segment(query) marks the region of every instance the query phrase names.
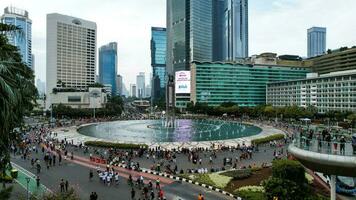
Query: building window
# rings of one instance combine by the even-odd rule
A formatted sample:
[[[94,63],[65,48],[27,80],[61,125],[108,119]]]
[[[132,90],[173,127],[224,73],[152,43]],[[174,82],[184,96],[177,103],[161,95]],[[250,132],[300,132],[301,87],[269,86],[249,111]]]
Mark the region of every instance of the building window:
[[[81,102],[81,97],[79,96],[68,96],[68,102]]]

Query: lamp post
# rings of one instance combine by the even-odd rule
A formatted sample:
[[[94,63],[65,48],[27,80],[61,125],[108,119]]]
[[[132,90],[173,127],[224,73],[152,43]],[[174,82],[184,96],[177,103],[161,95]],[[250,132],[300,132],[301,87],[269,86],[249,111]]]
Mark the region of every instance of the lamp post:
[[[27,186],[26,200],[29,200],[29,183],[31,179],[29,178],[31,177],[27,177],[25,178],[26,180],[27,185],[26,188]]]

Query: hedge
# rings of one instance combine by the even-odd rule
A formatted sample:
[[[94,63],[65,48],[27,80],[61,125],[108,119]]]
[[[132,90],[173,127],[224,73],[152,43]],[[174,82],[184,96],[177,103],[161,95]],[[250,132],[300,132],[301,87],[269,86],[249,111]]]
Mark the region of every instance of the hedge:
[[[252,171],[249,169],[239,169],[237,170],[232,170],[221,173],[219,174],[226,176],[231,177],[235,180],[239,180],[247,178],[251,176],[252,175]]]
[[[145,144],[133,144],[121,143],[117,143],[101,141],[86,141],[84,144],[87,146],[97,147],[106,148],[124,149],[139,149],[140,147],[143,148],[147,148],[149,147]]]
[[[256,145],[258,144],[262,144],[267,143],[271,141],[284,139],[285,135],[284,137],[284,134],[275,134],[273,135],[272,135],[262,138],[255,139],[251,140],[251,143]]]

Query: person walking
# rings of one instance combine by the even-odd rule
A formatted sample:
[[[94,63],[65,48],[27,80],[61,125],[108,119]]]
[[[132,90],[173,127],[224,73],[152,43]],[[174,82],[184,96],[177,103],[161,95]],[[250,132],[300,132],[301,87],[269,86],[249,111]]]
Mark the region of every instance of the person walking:
[[[342,136],[340,140],[340,154],[345,155],[345,145],[346,141],[344,136]]]
[[[68,192],[69,183],[67,179],[65,182],[65,191]]]
[[[156,189],[160,189],[160,179],[158,177],[156,180]]]
[[[90,170],[89,175],[89,180],[92,181],[93,176],[93,172],[94,171]]]
[[[61,193],[64,192],[65,184],[63,179],[61,179],[60,186],[60,191]]]
[[[136,192],[132,186],[131,193],[131,199],[134,200],[135,198]]]
[[[37,188],[38,187],[40,187],[40,178],[37,174],[36,181]]]

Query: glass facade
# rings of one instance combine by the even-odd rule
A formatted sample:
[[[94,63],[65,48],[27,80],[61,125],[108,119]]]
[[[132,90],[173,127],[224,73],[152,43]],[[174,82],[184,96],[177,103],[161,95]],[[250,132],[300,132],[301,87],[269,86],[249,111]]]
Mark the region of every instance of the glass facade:
[[[32,60],[32,22],[28,17],[28,13],[27,11],[12,7],[8,7],[4,9],[4,14],[1,18],[1,22],[7,24],[16,26],[20,28],[21,28],[22,32],[14,34],[10,33],[7,36],[9,41],[12,45],[17,46],[22,57],[22,61],[27,64],[27,66],[34,70]]]
[[[117,44],[116,42],[112,42],[99,48],[99,82],[104,85],[110,85],[111,87],[111,95],[115,97],[117,90],[116,84],[117,72]]]
[[[189,32],[189,44],[190,44],[189,48],[191,57],[189,61],[212,61],[212,29],[213,19],[212,14],[212,0],[191,0],[189,9],[190,9],[189,21],[190,25]]]
[[[209,104],[209,106],[218,106],[222,103],[227,102],[234,102],[241,106],[254,106],[266,103],[266,83],[305,78],[310,69],[306,68],[290,67],[276,66],[250,65],[223,63],[202,63],[196,62],[192,64],[192,86],[191,101],[196,102],[205,102]]]
[[[326,53],[326,28],[320,27],[311,27],[313,28],[308,29],[308,42],[307,40],[308,46],[308,50],[307,54],[308,58],[317,56],[322,55]]]
[[[166,55],[167,41],[167,37],[166,28],[155,27],[151,27],[151,63],[153,75],[152,80],[152,96],[154,99],[158,98],[162,95],[164,94],[164,90],[166,82]]]

